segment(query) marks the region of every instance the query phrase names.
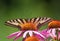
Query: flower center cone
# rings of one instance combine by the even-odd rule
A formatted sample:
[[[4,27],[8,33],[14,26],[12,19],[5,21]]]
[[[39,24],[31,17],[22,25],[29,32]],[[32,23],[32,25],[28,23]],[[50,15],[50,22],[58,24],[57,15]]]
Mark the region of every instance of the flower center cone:
[[[24,40],[27,41],[40,41],[40,39],[39,38],[35,36],[30,36],[32,37],[28,37]]]
[[[37,30],[37,28],[35,24],[31,23],[26,23],[24,24],[20,24],[22,30]]]
[[[48,26],[50,28],[60,28],[60,21],[53,21],[49,23]]]

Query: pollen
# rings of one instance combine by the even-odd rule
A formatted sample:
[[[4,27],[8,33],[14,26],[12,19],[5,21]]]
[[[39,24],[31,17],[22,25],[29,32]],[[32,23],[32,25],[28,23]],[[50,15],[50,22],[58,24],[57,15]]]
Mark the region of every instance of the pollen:
[[[48,25],[49,28],[60,28],[60,21],[51,21]]]
[[[28,37],[24,40],[27,41],[40,41],[40,39],[35,36],[30,36],[32,37]]]
[[[26,23],[24,24],[20,24],[22,30],[36,30],[37,28],[35,24],[31,23]]]

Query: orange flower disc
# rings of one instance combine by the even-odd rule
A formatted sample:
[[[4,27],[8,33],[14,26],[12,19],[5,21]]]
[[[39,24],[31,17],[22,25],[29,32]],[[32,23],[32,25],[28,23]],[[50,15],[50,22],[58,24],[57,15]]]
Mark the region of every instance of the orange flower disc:
[[[33,36],[26,38],[25,41],[40,41],[40,39],[35,36]]]
[[[60,21],[51,21],[48,25],[49,28],[59,28],[60,26]]]
[[[20,24],[22,30],[36,30],[37,28],[35,24],[31,23],[26,23],[24,24]]]

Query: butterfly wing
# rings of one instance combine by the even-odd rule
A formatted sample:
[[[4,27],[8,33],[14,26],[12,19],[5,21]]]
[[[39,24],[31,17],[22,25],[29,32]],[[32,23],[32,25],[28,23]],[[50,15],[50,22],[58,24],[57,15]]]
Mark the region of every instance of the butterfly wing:
[[[39,18],[35,18],[34,22],[34,24],[35,22],[38,27],[43,25],[44,24],[45,24],[51,21],[52,19],[51,18],[43,17],[37,17]]]
[[[39,25],[44,24],[50,21],[52,19],[50,18],[45,17],[41,18],[43,17],[37,17],[39,18],[35,18],[27,19],[20,19],[10,20],[6,22],[6,25],[19,27],[19,24],[23,24],[29,22],[31,22],[37,25],[37,26],[41,26]]]
[[[20,27],[17,25],[22,24],[23,24],[23,20],[25,19],[17,19],[13,20],[10,20],[5,22],[7,26],[8,25],[11,26]]]

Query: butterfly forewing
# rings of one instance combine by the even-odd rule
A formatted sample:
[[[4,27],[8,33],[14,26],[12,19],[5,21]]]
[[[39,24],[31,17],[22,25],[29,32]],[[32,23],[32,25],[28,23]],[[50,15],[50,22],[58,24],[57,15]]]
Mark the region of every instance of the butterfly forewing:
[[[52,19],[45,17],[43,18],[38,22],[41,24],[48,22]]]
[[[42,16],[36,24],[38,28],[39,27],[51,21],[52,19],[51,18],[43,17],[42,19]]]
[[[42,26],[44,24],[49,22],[50,20],[51,22],[51,18],[43,17],[37,17],[39,18],[34,18],[30,20],[33,21],[31,20],[35,21],[33,23],[37,25],[35,26]]]

